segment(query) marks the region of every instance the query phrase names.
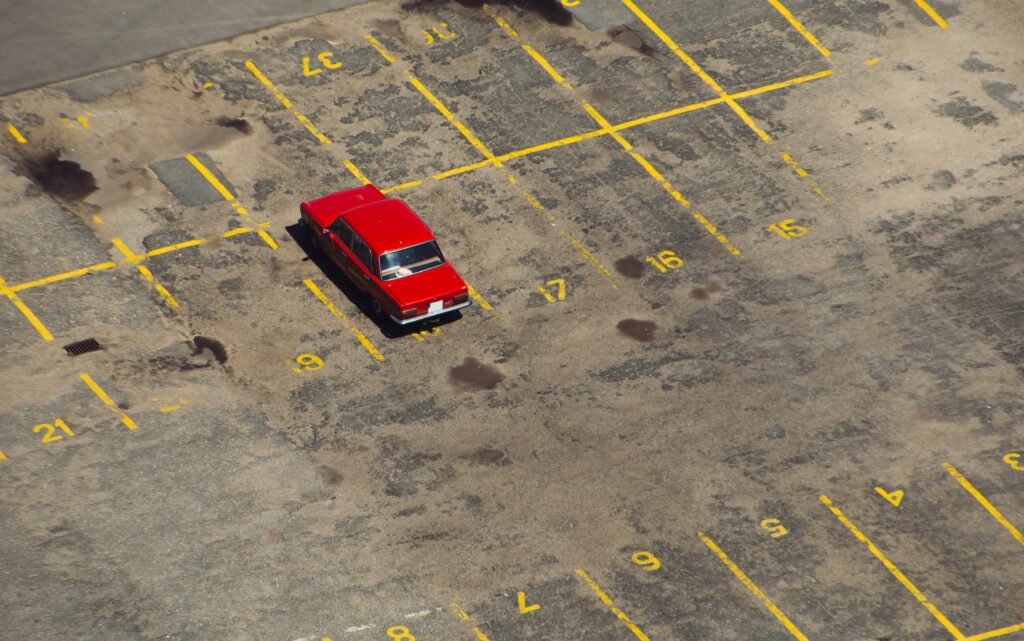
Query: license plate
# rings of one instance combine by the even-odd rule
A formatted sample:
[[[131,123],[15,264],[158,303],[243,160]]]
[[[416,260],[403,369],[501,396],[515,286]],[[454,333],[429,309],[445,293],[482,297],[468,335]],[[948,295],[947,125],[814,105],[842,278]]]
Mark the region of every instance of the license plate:
[[[441,301],[435,301],[430,303],[428,307],[428,313],[440,312],[443,308],[443,300]]]

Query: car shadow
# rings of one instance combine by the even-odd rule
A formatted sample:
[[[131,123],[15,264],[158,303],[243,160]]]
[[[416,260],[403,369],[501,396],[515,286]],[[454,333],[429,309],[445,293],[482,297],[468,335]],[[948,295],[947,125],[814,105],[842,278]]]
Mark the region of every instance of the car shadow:
[[[387,338],[400,338],[454,322],[462,318],[462,312],[459,311],[408,325],[399,325],[388,318],[374,314],[372,308],[372,298],[357,288],[349,279],[323,252],[315,243],[307,226],[300,221],[284,227],[292,239],[305,253],[308,261],[312,262],[352,304],[360,310],[361,314],[376,325],[381,334]]]

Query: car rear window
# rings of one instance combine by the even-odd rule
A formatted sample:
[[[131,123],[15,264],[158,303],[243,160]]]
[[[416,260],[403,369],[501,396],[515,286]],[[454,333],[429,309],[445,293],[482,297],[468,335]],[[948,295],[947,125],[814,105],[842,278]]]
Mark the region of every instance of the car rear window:
[[[424,271],[444,264],[445,260],[435,240],[423,243],[395,251],[386,253],[380,256],[380,276],[383,281],[392,280]]]

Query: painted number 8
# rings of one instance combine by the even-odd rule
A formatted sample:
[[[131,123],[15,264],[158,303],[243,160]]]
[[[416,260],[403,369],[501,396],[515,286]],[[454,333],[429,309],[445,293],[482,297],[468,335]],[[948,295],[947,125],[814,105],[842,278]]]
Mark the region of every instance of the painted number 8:
[[[639,551],[632,554],[631,559],[634,563],[641,567],[646,571],[653,571],[658,570],[661,566],[660,562],[651,552],[645,551]]]
[[[387,632],[388,636],[397,641],[415,641],[415,636],[411,634],[410,630],[404,626],[395,626],[388,629]]]

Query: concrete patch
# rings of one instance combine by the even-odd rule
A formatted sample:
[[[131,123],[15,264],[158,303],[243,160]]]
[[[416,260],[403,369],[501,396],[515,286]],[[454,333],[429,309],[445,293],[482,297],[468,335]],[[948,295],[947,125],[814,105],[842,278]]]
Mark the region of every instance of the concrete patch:
[[[150,168],[181,204],[190,207],[215,203],[223,200],[223,196],[200,174],[184,156],[151,164]],[[195,153],[196,158],[211,171],[224,186],[234,193],[234,188],[216,166],[210,157],[203,153]]]
[[[111,95],[128,88],[141,85],[143,81],[143,74],[140,66],[134,64],[133,66],[114,70],[59,85],[55,87],[68,94],[72,99],[82,102],[92,102]]]

